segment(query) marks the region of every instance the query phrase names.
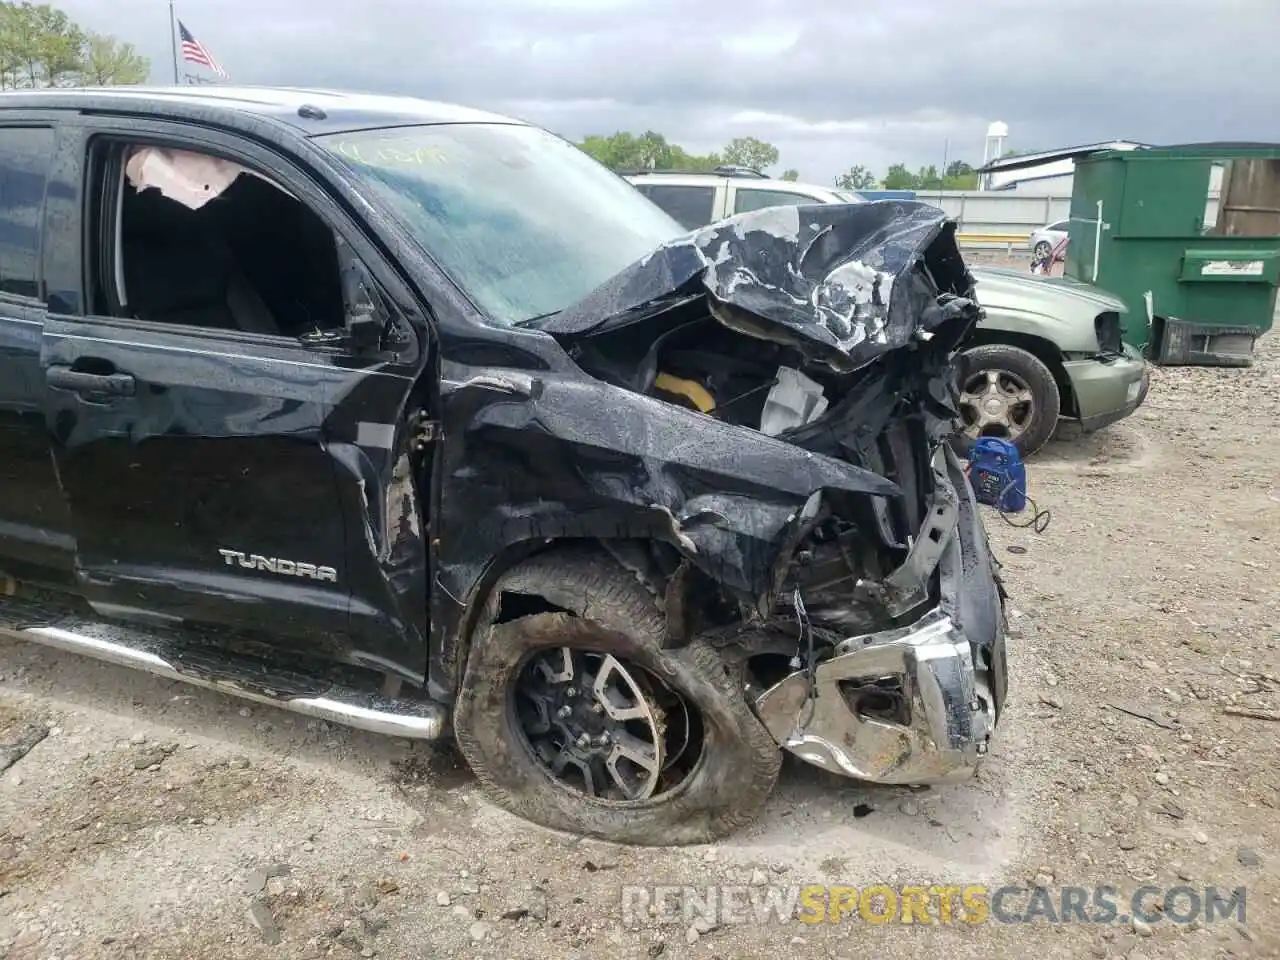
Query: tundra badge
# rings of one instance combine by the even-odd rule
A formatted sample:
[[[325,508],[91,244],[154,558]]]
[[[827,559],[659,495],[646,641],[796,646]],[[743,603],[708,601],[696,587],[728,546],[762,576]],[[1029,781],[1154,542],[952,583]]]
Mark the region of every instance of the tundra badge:
[[[311,578],[318,581],[337,582],[337,572],[335,568],[276,558],[271,558],[258,555],[247,555],[241,552],[227,549],[217,550],[229,567],[237,562],[243,568],[260,570],[281,575]]]

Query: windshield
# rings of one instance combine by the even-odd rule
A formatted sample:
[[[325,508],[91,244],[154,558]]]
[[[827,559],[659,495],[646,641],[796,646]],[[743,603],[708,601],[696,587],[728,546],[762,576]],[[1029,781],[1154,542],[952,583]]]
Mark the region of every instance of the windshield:
[[[858,203],[863,202],[861,197],[852,192],[840,189],[836,189],[832,191],[836,196],[845,202],[852,203]]]
[[[541,129],[513,124],[446,124],[355,132],[317,137],[316,142],[342,159],[387,205],[442,268],[492,320],[512,326],[554,313],[576,302],[612,276],[685,230],[633,187],[569,143]]]

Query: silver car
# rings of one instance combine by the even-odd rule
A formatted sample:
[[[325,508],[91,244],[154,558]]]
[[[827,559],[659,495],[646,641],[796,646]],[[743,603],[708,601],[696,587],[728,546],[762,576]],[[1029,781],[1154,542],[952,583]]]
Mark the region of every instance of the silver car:
[[[1064,219],[1043,226],[1030,234],[1030,243],[1036,259],[1044,259],[1068,237],[1069,225],[1069,219]]]

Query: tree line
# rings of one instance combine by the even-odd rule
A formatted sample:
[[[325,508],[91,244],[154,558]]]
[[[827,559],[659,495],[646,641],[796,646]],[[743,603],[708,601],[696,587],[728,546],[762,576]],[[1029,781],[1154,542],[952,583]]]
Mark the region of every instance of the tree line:
[[[854,166],[848,171],[836,177],[836,185],[845,189],[874,189],[919,191],[938,190],[972,190],[978,187],[978,175],[975,169],[964,160],[951,161],[941,172],[935,165],[923,166],[913,172],[903,163],[892,164],[881,179],[864,166]]]
[[[775,146],[753,137],[735,138],[720,151],[704,155],[692,154],[679,145],[668,142],[664,136],[652,130],[639,135],[628,132],[618,132],[608,136],[594,134],[586,136],[578,146],[597,160],[615,170],[664,170],[690,172],[707,172],[723,165],[743,166],[758,170],[778,164],[779,152]],[[789,179],[798,179],[798,172],[786,171],[795,175]]]
[[[0,89],[34,88],[82,85],[117,85],[145,83],[150,71],[149,59],[137,53],[133,46],[110,35],[92,32],[80,26],[63,11],[49,4],[0,2]]]
[[[647,131],[639,135],[621,131],[608,136],[596,134],[586,136],[578,146],[603,164],[617,171],[658,170],[689,172],[709,172],[722,165],[742,166],[761,171],[779,164],[779,152],[776,146],[754,137],[741,137],[733,140],[720,151],[702,155],[691,153],[655,131]],[[934,164],[913,171],[901,163],[891,165],[882,177],[865,166],[856,165],[835,178],[836,187],[853,190],[879,189],[924,191],[931,190],[969,190],[977,188],[978,174],[971,165],[961,160],[951,161],[941,172]],[[780,176],[781,180],[800,180],[800,172],[789,167]]]

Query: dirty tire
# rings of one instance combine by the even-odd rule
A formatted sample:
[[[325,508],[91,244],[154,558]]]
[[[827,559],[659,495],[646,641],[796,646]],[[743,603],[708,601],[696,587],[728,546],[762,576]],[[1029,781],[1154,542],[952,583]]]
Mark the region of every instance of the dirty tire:
[[[475,630],[453,721],[458,745],[490,799],[508,811],[543,826],[620,843],[651,846],[699,843],[728,835],[753,820],[771,792],[782,762],[779,747],[747,706],[739,674],[708,644],[700,640],[678,649],[663,649],[666,623],[651,592],[606,553],[574,549],[533,558],[505,574],[492,591]],[[700,712],[703,729],[702,756],[681,784],[649,800],[622,802],[588,796],[555,779],[533,756],[511,708],[511,690],[527,657],[535,651],[564,646],[588,648],[622,657],[652,672]],[[536,595],[569,612],[537,613],[495,625],[503,591]]]
[[[1038,357],[1023,349],[1005,344],[989,344],[972,348],[964,352],[967,376],[986,370],[998,370],[1009,371],[1025,382],[1034,396],[1035,413],[1031,424],[1013,443],[1024,460],[1034,454],[1046,445],[1056,432],[1061,406],[1060,391],[1052,372]],[[952,444],[958,455],[967,457],[973,446],[973,440],[958,432],[953,437]]]

